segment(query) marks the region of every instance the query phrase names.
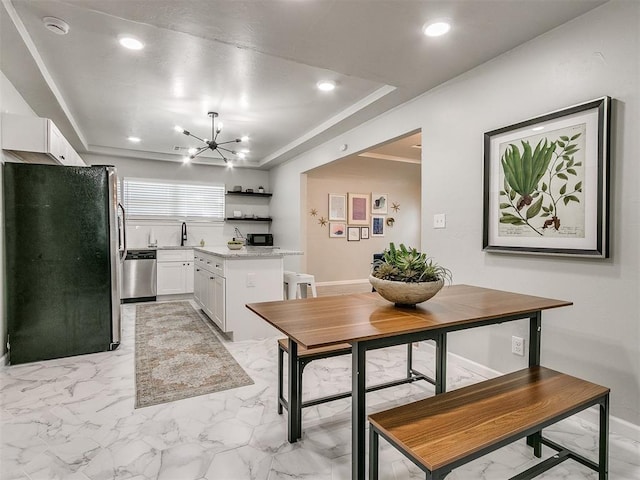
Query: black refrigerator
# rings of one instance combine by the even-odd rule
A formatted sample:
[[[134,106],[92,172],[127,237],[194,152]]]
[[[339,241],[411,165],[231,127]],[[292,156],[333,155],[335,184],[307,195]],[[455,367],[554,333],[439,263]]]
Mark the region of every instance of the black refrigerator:
[[[6,298],[9,358],[11,365],[116,349],[120,342],[121,322],[119,283],[119,265],[126,251],[124,237],[124,214],[117,201],[117,175],[114,167],[71,167],[33,164],[7,163],[3,167],[5,223]]]

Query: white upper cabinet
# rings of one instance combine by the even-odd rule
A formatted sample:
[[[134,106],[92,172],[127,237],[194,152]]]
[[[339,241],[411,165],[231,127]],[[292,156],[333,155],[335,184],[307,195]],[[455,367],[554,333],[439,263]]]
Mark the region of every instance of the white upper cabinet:
[[[10,114],[4,113],[2,117],[2,148],[13,152],[24,161],[31,163],[42,163],[72,166],[87,166],[84,162],[50,119]]]

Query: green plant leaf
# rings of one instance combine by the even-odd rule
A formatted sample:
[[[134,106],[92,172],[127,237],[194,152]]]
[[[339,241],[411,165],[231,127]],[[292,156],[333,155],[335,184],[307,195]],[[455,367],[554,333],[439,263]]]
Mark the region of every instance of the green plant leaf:
[[[554,211],[554,207],[553,203],[550,203],[549,206],[549,211],[552,212]]]
[[[579,199],[575,196],[571,195],[569,195],[563,198],[563,199],[565,206],[571,201],[575,201],[575,202],[579,203]]]
[[[534,217],[538,215],[541,209],[542,205],[543,197],[540,197],[540,199],[534,203],[527,209],[526,216],[527,220]]]
[[[564,186],[563,184],[559,191],[560,194],[563,195],[566,193],[567,185],[565,182]]]
[[[555,171],[557,172],[561,170],[563,168],[564,162],[561,162],[556,166]]]
[[[567,174],[566,176],[564,173],[560,173],[556,176],[558,176],[558,178],[560,178],[564,180],[568,180]]]
[[[539,216],[543,217],[546,217],[550,216],[550,213],[546,212],[547,213],[543,213]]]
[[[572,175],[577,175],[577,173],[574,169],[570,168],[567,169],[567,173],[568,173]]]
[[[500,203],[499,208],[502,209],[510,208],[511,206],[511,204],[507,203]]]
[[[569,141],[569,137],[567,136],[560,136],[559,138],[564,141],[567,142]]]
[[[575,190],[580,190],[582,187],[582,181],[581,181],[577,183],[576,182],[574,189]]]
[[[573,135],[570,139],[570,141],[572,141],[580,137],[581,133],[580,133]]]
[[[503,190],[502,190],[499,192],[500,196],[505,196],[508,194]]]
[[[547,184],[543,182],[542,186],[541,188],[543,192],[546,192],[548,187],[547,188]]]
[[[511,200],[513,201],[516,197],[516,192],[513,190],[511,190],[509,195],[510,199]]]
[[[579,166],[582,166],[582,162],[577,162],[573,165],[577,167]]]

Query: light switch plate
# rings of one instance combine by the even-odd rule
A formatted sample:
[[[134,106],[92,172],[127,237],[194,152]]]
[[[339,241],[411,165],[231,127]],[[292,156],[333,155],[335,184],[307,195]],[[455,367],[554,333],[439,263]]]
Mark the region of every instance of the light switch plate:
[[[255,287],[256,285],[255,280],[256,282],[256,274],[254,273],[247,273],[246,286],[249,287]]]
[[[446,215],[443,213],[439,214],[434,214],[433,221],[433,228],[436,229],[441,229],[446,228]]]

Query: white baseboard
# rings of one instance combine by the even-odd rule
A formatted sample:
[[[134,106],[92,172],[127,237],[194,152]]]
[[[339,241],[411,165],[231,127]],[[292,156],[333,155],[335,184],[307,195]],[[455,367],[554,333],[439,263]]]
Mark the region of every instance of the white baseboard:
[[[6,366],[9,364],[9,360],[8,353],[6,353],[1,357],[0,358],[0,367]]]
[[[632,440],[636,442],[640,442],[640,426],[614,416],[610,414],[609,419],[609,429],[611,433],[614,433]],[[454,358],[457,364],[466,369],[484,378],[492,378],[503,374],[503,373],[456,354],[448,352],[448,357]],[[592,407],[576,414],[577,417],[595,426],[599,424],[599,409],[596,407]],[[434,344],[422,342],[421,348],[429,348],[435,350]]]

